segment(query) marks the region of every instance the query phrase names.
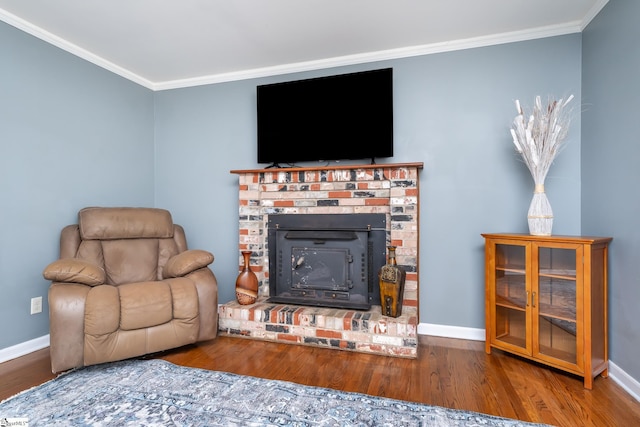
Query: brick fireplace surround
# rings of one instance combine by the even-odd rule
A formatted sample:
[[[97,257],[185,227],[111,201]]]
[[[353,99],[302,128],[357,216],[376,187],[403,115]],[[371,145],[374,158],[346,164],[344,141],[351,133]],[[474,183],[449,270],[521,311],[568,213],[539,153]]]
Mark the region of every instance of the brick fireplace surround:
[[[219,331],[224,335],[411,358],[417,358],[419,202],[418,173],[423,167],[422,163],[337,166],[230,171],[239,176],[239,250],[252,250],[251,267],[259,279],[259,298],[255,304],[241,305],[234,301],[221,305],[219,312]],[[380,306],[373,306],[369,311],[288,305],[265,302],[269,295],[268,228],[268,215],[273,214],[346,214],[383,213],[387,216],[387,243],[397,246],[397,263],[407,271],[403,300],[402,315],[397,318],[382,316]]]

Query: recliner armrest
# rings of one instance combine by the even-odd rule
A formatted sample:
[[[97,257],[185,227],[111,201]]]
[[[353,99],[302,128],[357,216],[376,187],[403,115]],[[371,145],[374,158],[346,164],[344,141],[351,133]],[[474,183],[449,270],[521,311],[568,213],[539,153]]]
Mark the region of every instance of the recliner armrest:
[[[214,256],[209,252],[203,250],[191,249],[178,254],[170,258],[165,265],[161,275],[166,279],[169,278],[182,277],[192,272],[209,265],[214,261]]]
[[[46,267],[43,272],[44,278],[53,282],[58,282],[75,283],[93,286],[104,284],[106,275],[104,269],[92,263],[80,259],[72,258],[65,258],[53,262]]]

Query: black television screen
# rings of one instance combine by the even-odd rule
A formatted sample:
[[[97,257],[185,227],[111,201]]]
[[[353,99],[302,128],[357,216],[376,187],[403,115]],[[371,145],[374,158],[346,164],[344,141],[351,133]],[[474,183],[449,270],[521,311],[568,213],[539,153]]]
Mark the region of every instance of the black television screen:
[[[393,157],[393,99],[392,68],[382,69],[257,86],[257,163],[270,163],[274,166],[306,161],[320,161],[366,159]]]

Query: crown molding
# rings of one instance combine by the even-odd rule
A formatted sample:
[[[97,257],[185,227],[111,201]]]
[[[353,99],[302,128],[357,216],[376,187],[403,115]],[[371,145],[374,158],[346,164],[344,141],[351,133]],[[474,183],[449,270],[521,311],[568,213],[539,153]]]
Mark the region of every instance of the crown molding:
[[[583,19],[581,25],[581,31],[583,31],[587,26],[598,14],[610,0],[598,0],[594,6],[589,10]]]
[[[533,29],[437,43],[359,54],[324,59],[255,69],[223,74],[204,76],[194,78],[170,81],[155,84],[154,87],[157,91],[227,82],[323,69],[419,56],[503,44],[563,35],[581,32],[581,22],[576,21],[567,24],[543,27]]]
[[[0,8],[0,20],[40,39],[153,91],[158,91],[229,82],[323,69],[426,55],[544,38],[564,35],[581,32],[610,0],[598,0],[583,19],[559,25],[542,27],[525,30],[416,46],[315,60],[247,70],[159,82],[153,82],[125,68],[120,66],[24,20]]]
[[[86,50],[27,21],[0,8],[0,20],[39,39],[109,71],[133,82],[148,88],[154,90],[154,83],[130,71]]]

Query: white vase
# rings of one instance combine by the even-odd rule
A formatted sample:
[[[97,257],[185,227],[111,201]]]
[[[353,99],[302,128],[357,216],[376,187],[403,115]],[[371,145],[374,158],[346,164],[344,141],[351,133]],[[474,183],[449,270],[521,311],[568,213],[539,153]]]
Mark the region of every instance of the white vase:
[[[536,185],[532,200],[528,212],[528,219],[529,231],[531,235],[548,236],[552,234],[553,216],[553,212],[545,192],[544,191],[544,185]]]

